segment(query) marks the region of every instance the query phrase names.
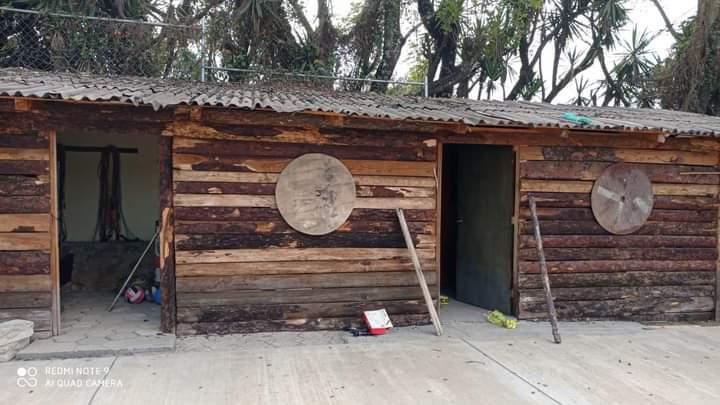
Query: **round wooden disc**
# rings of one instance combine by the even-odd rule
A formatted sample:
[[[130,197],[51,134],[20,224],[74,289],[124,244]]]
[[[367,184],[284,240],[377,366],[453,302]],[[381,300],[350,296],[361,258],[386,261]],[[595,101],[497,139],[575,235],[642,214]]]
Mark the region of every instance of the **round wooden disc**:
[[[596,181],[592,190],[591,200],[592,210],[597,221],[607,231],[614,234],[630,234],[641,228],[646,222],[653,208],[653,196],[652,185],[645,172],[626,164],[615,164],[605,169],[601,175]]]
[[[289,226],[302,233],[312,235],[323,235],[333,232],[343,224],[350,215],[354,207],[356,195],[355,185],[351,174],[344,164],[334,157],[323,154],[312,153],[300,156],[289,163],[279,176],[276,186],[275,196],[277,206],[283,218]]]

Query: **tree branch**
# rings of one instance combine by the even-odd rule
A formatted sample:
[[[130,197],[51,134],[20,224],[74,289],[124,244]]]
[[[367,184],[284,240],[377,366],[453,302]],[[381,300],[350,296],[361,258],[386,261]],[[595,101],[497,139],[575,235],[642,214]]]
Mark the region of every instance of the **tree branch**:
[[[650,0],[655,6],[663,19],[669,33],[677,40],[681,40],[681,35],[675,30],[664,9],[658,0]]]

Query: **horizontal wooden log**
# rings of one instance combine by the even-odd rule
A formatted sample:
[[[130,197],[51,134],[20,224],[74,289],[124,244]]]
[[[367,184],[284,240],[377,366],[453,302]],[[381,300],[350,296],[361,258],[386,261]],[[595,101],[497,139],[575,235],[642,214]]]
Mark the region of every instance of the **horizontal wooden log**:
[[[181,336],[217,334],[229,334],[267,332],[326,330],[345,330],[351,327],[363,327],[363,321],[358,317],[328,318],[311,318],[283,320],[259,320],[247,322],[214,322],[180,323],[177,327],[177,334]],[[430,322],[429,315],[417,314],[404,314],[393,316],[392,321],[394,326],[407,326],[424,325]]]
[[[523,147],[519,149],[519,160],[576,161],[596,161],[664,164],[694,165],[703,166],[717,166],[719,162],[717,153],[690,152],[680,151],[631,149],[619,149],[607,147],[596,147],[590,148],[557,146],[559,147]]]
[[[402,271],[401,272],[355,273],[296,274],[270,275],[249,275],[214,277],[179,277],[176,281],[176,292],[219,292],[239,290],[269,290],[307,288],[375,287],[390,287],[417,286],[418,282],[414,272]],[[436,284],[437,279],[435,271],[424,272],[428,284]]]
[[[560,192],[556,193],[544,192],[522,192],[520,196],[520,201],[522,206],[527,208],[530,195],[534,198],[538,207],[561,208],[587,208],[591,207],[591,193],[570,193]],[[653,199],[653,209],[700,210],[717,210],[719,203],[717,197],[699,196],[655,195]]]
[[[352,302],[325,303],[287,304],[257,305],[221,306],[207,307],[183,307],[178,310],[178,323],[208,322],[237,322],[261,320],[280,320],[327,317],[331,318],[338,317],[357,317],[365,311],[381,309],[386,309],[391,318],[395,315],[412,314],[427,314],[427,306],[420,300],[411,300],[409,301]]]
[[[311,274],[334,273],[383,272],[413,271],[413,266],[410,258],[401,258],[397,259],[371,260],[323,261],[260,262],[180,264],[176,266],[176,277],[216,277],[255,274],[260,275],[285,274]],[[432,260],[422,260],[421,265],[424,271],[432,271],[436,269],[436,262]]]
[[[629,299],[660,298],[709,297],[714,297],[714,286],[706,285],[699,286],[658,286],[636,287],[597,287],[553,288],[552,293],[555,302],[569,301],[610,300]],[[545,302],[546,296],[543,289],[535,289],[531,290],[521,290],[519,300],[520,304],[531,303]]]
[[[0,232],[49,232],[50,218],[49,214],[0,214]]]
[[[265,290],[251,290],[233,291],[218,293],[190,293],[178,292],[177,297],[178,308],[185,307],[197,307],[260,304],[264,305],[275,304],[283,304],[353,302],[387,301],[396,300],[422,300],[422,294],[419,286],[411,287],[376,287],[342,288],[276,290],[272,292]],[[431,294],[435,299],[437,296],[437,288],[431,288]]]
[[[13,292],[45,292],[51,290],[51,278],[47,275],[0,275],[0,293]]]
[[[603,248],[616,248],[620,247],[635,248],[680,247],[694,247],[711,248],[717,245],[716,237],[708,236],[669,236],[647,235],[546,235],[542,237],[544,248],[568,247],[566,248],[580,247]],[[526,235],[519,236],[521,248],[536,248],[536,241],[534,236]]]
[[[49,309],[51,305],[51,292],[6,292],[4,293],[0,293],[0,309],[44,308]]]
[[[28,308],[24,308],[20,309],[0,309],[0,322],[16,319],[28,320],[34,322],[34,333],[45,331],[49,331],[51,326],[51,316],[50,309]]]
[[[376,260],[406,258],[409,254],[407,249],[397,248],[307,248],[303,249],[289,248],[274,248],[270,249],[237,249],[194,251],[181,251],[176,253],[176,264],[207,263],[274,261],[292,261],[315,260],[321,261],[332,260]],[[434,258],[435,254],[434,249],[417,249],[419,257],[425,259]]]
[[[21,161],[45,161],[49,160],[49,149],[29,149],[7,148],[0,148],[0,160]]]
[[[175,212],[176,220],[181,221],[282,221],[282,217],[277,209],[250,207],[176,207]],[[348,219],[352,222],[357,221],[378,221],[397,222],[397,216],[394,209],[359,209],[355,208]],[[429,222],[434,221],[435,215],[435,210],[405,210],[406,219],[411,222]]]
[[[559,180],[532,180],[522,179],[520,187],[520,192],[547,192],[560,193],[564,192],[573,193],[591,193],[594,183],[593,181]],[[719,185],[703,184],[681,184],[653,183],[652,187],[654,195],[682,195],[705,196],[718,196]]]
[[[691,272],[644,272],[596,273],[550,274],[550,283],[553,289],[558,288],[583,287],[602,287],[625,286],[629,287],[681,285],[715,285],[715,274],[707,271]],[[518,278],[518,285],[520,289],[538,289],[542,288],[541,274],[520,274]]]
[[[275,195],[246,195],[224,194],[174,194],[174,203],[176,207],[251,207],[276,208]],[[357,198],[355,202],[355,208],[378,209],[392,209],[399,208],[411,210],[414,209],[434,209],[435,205],[435,198]]]
[[[275,173],[222,172],[218,171],[199,171],[175,170],[173,176],[174,182],[227,182],[250,183],[276,183],[279,175]],[[360,175],[352,177],[358,186],[378,186],[401,187],[436,187],[436,179],[425,177],[395,176],[381,176]]]
[[[689,235],[712,236],[717,235],[717,225],[713,222],[702,223],[694,222],[650,221],[632,235]],[[579,220],[575,221],[553,220],[543,220],[540,226],[543,235],[609,235],[609,233],[605,230],[594,220]],[[533,229],[531,220],[520,221],[520,233],[526,235],[533,234]]]
[[[208,222],[178,221],[175,225],[175,233],[188,235],[209,234],[273,234],[298,233],[282,221],[242,221],[220,222]],[[371,221],[349,220],[340,226],[335,232],[383,233],[397,233],[401,232],[398,221]],[[408,226],[412,234],[425,234],[429,235],[435,233],[435,224],[431,222],[409,222]]]
[[[331,248],[346,247],[350,248],[354,247],[401,248],[405,246],[404,239],[400,233],[383,233],[335,232],[330,234],[322,236],[305,235],[300,233],[288,234],[217,234],[189,235],[177,234],[175,238],[177,250],[242,249],[251,249],[271,247],[292,247],[297,248],[326,247]],[[416,237],[416,244],[420,242],[420,238]]]
[[[716,262],[711,260],[670,261],[648,260],[594,260],[592,261],[551,261],[547,262],[547,268],[550,273],[584,273],[607,272],[641,271],[668,272],[693,271],[702,271],[715,272],[716,268]],[[540,273],[540,267],[538,262],[529,262],[523,261],[518,264],[520,273]]]
[[[227,182],[176,182],[174,185],[174,192],[180,194],[237,194],[260,195],[274,195],[275,191],[275,184],[267,183],[249,183]]]
[[[664,260],[671,261],[694,260],[716,260],[718,256],[716,248],[656,248],[652,249],[638,248],[545,248],[544,250],[547,261],[598,260]],[[536,249],[532,248],[527,248],[523,249],[519,249],[518,255],[520,260],[535,261],[539,260]]]
[[[22,275],[45,274],[49,274],[50,258],[48,252],[0,252],[0,275]]]
[[[32,176],[6,175],[0,174],[0,196],[38,196],[49,195],[49,182],[46,176]]]
[[[174,153],[216,156],[236,156],[282,158],[295,158],[306,153],[324,153],[340,159],[367,160],[423,161],[434,161],[436,157],[435,148],[426,148],[422,146],[410,147],[380,147],[360,145],[345,146],[341,145],[318,145],[302,143],[276,142],[259,142],[216,140],[207,140],[176,137],[173,143]]]
[[[50,250],[50,236],[48,232],[36,233],[21,233],[12,232],[8,233],[0,233],[0,251],[25,251],[46,250]]]
[[[660,298],[648,298],[628,299],[587,301],[561,301],[554,303],[558,316],[562,319],[575,319],[607,317],[608,318],[632,320],[635,315],[642,314],[680,313],[687,312],[704,312],[711,311],[714,307],[714,297],[664,297]],[[519,314],[520,319],[543,319],[547,316],[546,303],[521,303]]]
[[[676,323],[680,322],[684,323],[697,322],[705,322],[714,320],[714,311],[707,312],[692,312],[670,313],[642,314],[634,314],[631,319],[636,322],[650,323],[654,322],[667,323]],[[608,320],[608,318],[603,318],[603,320]]]
[[[7,175],[47,175],[49,171],[48,161],[34,160],[0,160],[0,174]]]
[[[32,197],[28,196],[12,196],[8,197],[4,196],[0,196],[0,213],[48,213],[50,208],[49,196]]]
[[[563,161],[527,161],[520,164],[520,177],[526,179],[549,180],[596,180],[606,168],[613,164],[609,162]],[[720,184],[720,175],[714,174],[710,175],[700,174],[689,175],[684,173],[694,173],[711,172],[715,170],[706,166],[640,164],[628,164],[645,173],[653,183],[703,184]]]
[[[36,134],[29,134],[25,135],[6,135],[0,136],[0,148],[21,148],[26,149],[30,148],[47,150],[49,146],[48,138],[44,136]]]
[[[264,173],[280,173],[289,163],[291,159],[254,158],[238,156],[222,156],[190,155],[176,153],[173,157],[173,168],[183,170],[208,171],[230,171]],[[343,159],[343,163],[353,175],[394,176],[434,177],[435,162],[409,161],[367,160],[361,160]]]
[[[712,210],[671,210],[653,209],[648,219],[650,221],[692,222],[713,222],[717,220],[717,213]],[[585,221],[590,220],[594,220],[594,215],[591,209],[587,208],[538,208],[537,213],[538,217],[541,221],[540,225],[542,230],[544,220],[581,220]],[[520,217],[528,221],[531,217],[529,208],[520,208]]]

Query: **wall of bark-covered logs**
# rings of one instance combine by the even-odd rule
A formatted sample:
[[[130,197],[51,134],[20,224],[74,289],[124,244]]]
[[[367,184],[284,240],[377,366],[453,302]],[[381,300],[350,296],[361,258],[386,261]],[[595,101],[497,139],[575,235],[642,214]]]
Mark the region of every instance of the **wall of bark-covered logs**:
[[[338,329],[359,322],[362,310],[386,307],[395,325],[429,322],[427,311],[407,252],[394,209],[404,207],[432,292],[438,292],[435,255],[436,162],[437,142],[430,137],[405,134],[384,135],[353,131],[292,130],[276,128],[261,128],[262,135],[256,137],[258,129],[233,127],[224,139],[208,139],[179,136],[173,138],[177,330],[178,334],[219,333],[301,329]],[[357,184],[357,204],[348,221],[337,231],[325,236],[305,236],[288,227],[275,207],[274,190],[278,175],[291,159],[310,152],[326,153],[340,159],[352,173]]]
[[[669,149],[665,144],[663,149],[632,149],[605,147],[536,146],[519,148],[520,170],[520,227],[518,259],[519,314],[521,318],[544,317],[546,312],[528,205],[528,196],[535,195],[539,208],[539,217],[552,288],[558,314],[562,318],[612,318],[646,320],[705,320],[713,317],[717,258],[717,226],[719,176],[691,174],[695,172],[717,172],[718,153]],[[590,192],[594,181],[606,167],[617,162],[630,162],[645,172],[652,182],[655,196],[654,209],[647,224],[634,234],[622,236],[611,235],[598,225],[590,208]]]
[[[51,330],[52,285],[50,252],[51,243],[50,152],[48,135],[36,133],[32,134],[14,135],[6,134],[0,135],[0,321],[12,319],[26,319],[35,322],[35,332],[41,334],[49,334]]]

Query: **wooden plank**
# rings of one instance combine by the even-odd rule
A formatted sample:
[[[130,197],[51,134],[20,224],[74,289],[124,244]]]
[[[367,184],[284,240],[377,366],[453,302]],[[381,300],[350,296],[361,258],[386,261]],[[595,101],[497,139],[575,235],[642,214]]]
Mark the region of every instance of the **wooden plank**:
[[[372,302],[394,300],[415,300],[422,299],[420,289],[416,286],[410,287],[369,287],[351,288],[301,289],[279,290],[272,292],[265,290],[246,290],[217,293],[177,293],[177,300],[178,308],[185,307],[198,307],[260,304],[264,305],[275,304],[326,303],[345,302]]]
[[[178,309],[178,323],[207,322],[238,322],[258,320],[282,320],[312,318],[358,317],[364,311],[382,309],[386,309],[390,316],[408,314],[427,314],[427,309],[421,300],[404,300],[402,301],[355,302],[321,303],[252,305],[221,306],[205,307],[182,307]]]
[[[187,278],[179,277],[176,281],[176,286],[178,293],[191,292],[219,292],[239,290],[269,290],[307,288],[372,287],[391,287],[414,286],[418,284],[413,272],[402,271],[403,272],[362,273],[340,273],[306,274],[258,275],[247,275],[212,277],[191,277]],[[432,285],[437,283],[436,272],[426,272],[426,277]]]
[[[682,285],[713,285],[715,278],[713,272],[702,271],[698,272],[642,272],[596,273],[550,274],[550,281],[555,288],[583,287],[601,287],[624,286],[630,287]],[[520,289],[542,289],[540,274],[521,274],[519,280]]]
[[[664,261],[660,260],[594,260],[590,261],[548,261],[548,270],[552,273],[585,273],[608,272],[640,271],[667,272],[696,271],[702,271],[715,272],[716,262],[711,260]],[[520,273],[539,273],[540,269],[537,262],[520,262]]]
[[[48,252],[0,252],[0,275],[21,275],[44,274],[50,274],[50,258]]]
[[[275,184],[269,183],[248,183],[226,182],[176,182],[174,185],[174,192],[180,194],[237,194],[260,195],[274,195],[275,191]]]
[[[564,192],[571,193],[590,193],[592,189],[594,182],[590,181],[552,180],[531,180],[523,179],[521,182],[521,192],[545,192],[560,193]],[[718,185],[698,184],[674,184],[652,183],[653,193],[657,195],[686,195],[709,196],[717,196],[719,188]]]
[[[633,248],[640,247],[644,248],[667,247],[700,247],[704,248],[715,247],[717,243],[717,238],[712,236],[668,236],[646,235],[575,235],[547,236],[547,235],[543,237],[543,245],[548,248],[563,247],[602,247],[600,248],[623,247]],[[520,248],[531,248],[536,246],[534,237],[527,235],[520,236]]]
[[[174,181],[195,182],[228,182],[251,183],[277,183],[278,174],[274,173],[258,173],[219,171],[199,171],[175,170],[173,175]],[[434,178],[422,177],[375,175],[359,175],[353,177],[357,185],[362,186],[414,187],[435,187],[435,182]]]
[[[637,248],[550,248],[545,250],[546,257],[550,261],[615,260],[664,260],[671,261],[694,260],[716,260],[718,256],[717,248],[657,248],[653,249]],[[538,260],[536,249],[519,249],[519,256],[521,260],[534,261]]]
[[[591,287],[557,288],[553,290],[553,295],[555,302],[566,301],[601,300],[633,299],[644,298],[713,297],[714,295],[714,286],[702,285],[700,286],[657,286],[635,287]],[[544,292],[540,289],[534,289],[532,290],[523,290],[521,294],[521,303],[540,303],[544,302],[545,298]]]
[[[280,173],[292,159],[266,158],[262,159],[238,156],[222,156],[192,155],[176,153],[173,158],[173,168],[181,170],[210,171],[230,171],[264,173]],[[343,159],[343,163],[350,171],[354,175],[392,176],[433,177],[434,162],[371,160],[363,160]]]
[[[51,246],[51,238],[49,233],[45,232],[41,233],[0,233],[0,250],[5,251],[23,251],[46,250],[50,250]]]
[[[566,161],[525,161],[520,164],[521,177],[526,179],[545,180],[584,180],[593,181],[597,179],[606,168],[614,163],[608,162]],[[646,174],[653,183],[703,184],[720,184],[720,175],[706,175],[698,174],[688,175],[682,173],[700,173],[709,171],[708,166],[698,166],[655,164],[641,164],[625,163],[631,167],[640,170]]]
[[[175,233],[179,235],[226,234],[294,234],[298,233],[282,221],[237,221],[215,222],[177,221],[175,225]],[[390,233],[400,233],[399,223],[389,221],[376,221],[348,220],[335,231],[342,234],[350,232],[383,234]],[[429,235],[436,233],[434,222],[412,222],[408,224],[413,233]]]
[[[189,335],[226,334],[269,332],[323,330],[346,330],[351,327],[363,327],[364,323],[358,316],[353,317],[329,318],[324,317],[318,318],[304,318],[284,320],[260,320],[245,322],[211,322],[183,323],[178,325],[178,335],[183,336]],[[428,316],[423,314],[395,314],[392,322],[396,326],[408,326],[423,325],[428,323]]]
[[[0,310],[5,309],[41,308],[47,309],[51,307],[52,301],[52,295],[48,292],[7,292],[0,294]]]
[[[34,134],[16,135],[7,135],[0,137],[0,148],[19,148],[28,149],[32,148],[39,149],[46,151],[48,150],[49,142],[47,137],[33,133]]]
[[[167,137],[159,137],[159,155],[158,159],[160,176],[160,230],[159,234],[160,246],[159,262],[161,277],[161,330],[166,333],[175,333],[177,322],[176,272],[175,247],[174,239],[175,235],[174,227],[173,184],[172,156],[173,138]]]
[[[434,161],[436,157],[432,150],[428,150],[419,145],[415,147],[381,147],[361,145],[346,146],[342,145],[317,145],[304,143],[232,141],[228,140],[209,140],[175,137],[173,148],[175,153],[182,153],[215,156],[236,156],[280,158],[295,158],[304,154],[313,153],[321,153],[330,155],[339,159],[370,160],[415,161]]]
[[[52,317],[50,309],[28,308],[24,308],[22,309],[0,309],[0,322],[15,319],[22,319],[32,321],[34,324],[34,332],[52,331],[52,326],[51,321]]]
[[[0,293],[11,292],[51,292],[51,278],[47,275],[0,275]]]
[[[712,236],[716,235],[716,222],[701,223],[695,222],[652,221],[646,223],[644,226],[634,233],[634,235],[691,235]],[[547,235],[609,235],[609,233],[602,228],[593,220],[575,220],[571,221],[557,220],[546,220],[542,222],[543,233]],[[533,230],[529,221],[520,221],[521,234],[531,234]]]
[[[0,148],[0,160],[30,161],[45,161],[49,160],[49,151],[46,149],[26,149],[4,148]]]
[[[48,232],[50,228],[50,214],[0,214],[0,232]]]
[[[8,175],[0,174],[0,196],[38,196],[49,195],[49,179],[45,176],[32,176]]]
[[[51,329],[53,337],[59,335],[61,330],[60,273],[59,234],[58,219],[59,215],[57,194],[58,190],[57,161],[57,139],[55,131],[44,131],[43,135],[47,137],[49,141],[49,172],[50,194],[49,237],[50,235],[50,272],[52,301],[51,310]]]
[[[717,219],[716,211],[710,210],[669,210],[653,209],[648,221],[692,222],[710,222],[714,223]],[[579,208],[538,208],[538,215],[540,219],[545,220],[566,220],[564,221],[577,220],[586,221],[595,219],[591,209]],[[521,208],[520,213],[522,219],[530,219],[530,213],[528,208]]]
[[[253,207],[175,207],[175,214],[176,220],[187,221],[283,221],[277,209]],[[349,221],[392,221],[395,210],[389,209],[365,209],[355,208],[350,216]],[[405,210],[407,221],[416,222],[432,222],[435,218],[435,210]]]
[[[543,192],[523,192],[521,195],[521,204],[526,207],[529,196],[534,196],[538,207],[563,208],[588,208],[591,206],[590,197],[590,193]],[[699,196],[654,195],[653,209],[703,210],[716,210],[719,205],[717,197]]]
[[[4,175],[44,175],[48,174],[49,167],[48,166],[48,161],[36,160],[0,160],[0,173]]]
[[[237,249],[243,248],[250,249],[274,247],[311,248],[313,247],[350,248],[356,247],[399,248],[405,247],[401,233],[382,233],[336,232],[320,237],[296,233],[286,234],[223,234],[201,235],[175,235],[176,250]],[[416,241],[424,243],[434,243],[434,237],[423,237],[416,237]]]
[[[529,160],[568,161],[595,161],[641,163],[693,165],[704,166],[715,166],[719,163],[717,154],[713,153],[655,150],[629,149],[619,149],[607,147],[561,147],[520,147],[520,160]]]
[[[8,197],[4,196],[0,196],[0,213],[48,213],[50,210],[50,199],[46,196],[35,197],[25,196],[12,196]]]
[[[207,263],[274,261],[278,262],[312,260],[324,261],[329,260],[377,260],[402,258],[407,256],[407,249],[397,248],[307,248],[303,249],[289,248],[274,248],[270,249],[236,249],[220,250],[188,251],[176,252],[176,264]],[[417,252],[422,259],[431,259],[435,257],[434,249],[421,249]]]
[[[277,208],[274,195],[244,195],[222,194],[175,194],[174,199],[174,205],[180,207],[254,207]],[[435,198],[357,198],[354,203],[355,208],[378,209],[391,209],[395,208],[412,209],[434,209],[435,205]]]
[[[219,263],[178,264],[176,268],[177,277],[216,277],[255,274],[260,275],[287,274],[313,274],[336,273],[383,272],[412,271],[413,267],[409,258],[402,258],[398,259],[370,260],[324,261],[259,262]],[[431,260],[426,260],[421,262],[424,269],[428,271],[436,270],[435,262]]]
[[[556,304],[558,315],[564,319],[575,319],[608,317],[624,319],[632,319],[636,314],[650,313],[706,312],[711,311],[714,306],[714,299],[710,297],[663,297],[661,298],[644,298],[632,299],[580,301],[560,301]],[[544,318],[546,312],[543,303],[522,303],[519,315],[520,319],[539,319]]]

